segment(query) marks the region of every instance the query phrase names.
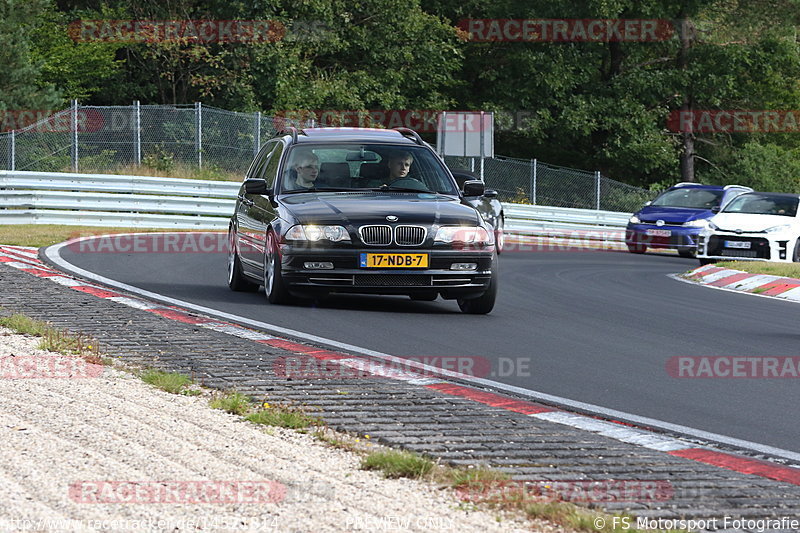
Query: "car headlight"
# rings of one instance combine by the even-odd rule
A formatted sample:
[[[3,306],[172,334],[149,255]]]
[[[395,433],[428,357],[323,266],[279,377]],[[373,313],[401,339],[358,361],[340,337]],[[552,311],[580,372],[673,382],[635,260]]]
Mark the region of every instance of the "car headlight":
[[[478,226],[474,227],[464,226],[445,226],[438,229],[434,242],[448,243],[471,244],[488,245],[494,242],[492,233],[483,228]]]
[[[629,223],[636,224],[638,224],[642,221],[635,215],[634,215],[629,218]]]
[[[776,233],[787,230],[792,226],[788,224],[782,224],[784,225],[780,225],[768,228],[764,231],[767,233]]]
[[[316,242],[324,239],[333,242],[339,242],[350,241],[350,237],[345,227],[334,225],[326,225],[322,226],[316,225],[295,225],[289,229],[285,236],[285,240],[300,241],[307,241]]]
[[[709,223],[707,219],[698,219],[696,220],[690,221],[685,223],[684,226],[689,227],[703,228],[708,227]]]

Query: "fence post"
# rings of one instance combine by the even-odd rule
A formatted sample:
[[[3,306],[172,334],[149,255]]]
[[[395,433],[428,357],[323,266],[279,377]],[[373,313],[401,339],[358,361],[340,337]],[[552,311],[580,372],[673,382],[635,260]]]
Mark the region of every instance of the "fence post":
[[[134,112],[135,144],[134,149],[135,163],[138,168],[141,164],[141,122],[140,105],[140,101],[134,101]]]
[[[202,168],[202,106],[201,102],[196,102],[195,106],[196,112],[196,148],[198,160],[198,168]]]
[[[259,111],[255,113],[254,132],[254,158],[258,154],[261,142],[261,133],[260,129],[261,119],[261,112]]]
[[[77,115],[78,111],[78,101],[76,99],[72,101],[71,117],[72,145],[71,155],[72,157],[72,171],[77,173],[79,169],[78,158],[78,119]]]
[[[595,173],[596,189],[596,210],[600,210],[600,196],[601,188],[600,183],[601,175],[600,171],[596,171]]]
[[[11,130],[10,135],[10,170],[13,171],[15,170],[15,154],[16,150],[15,141],[15,130]]]
[[[537,159],[531,159],[530,186],[530,197],[532,205],[537,205],[537,196],[536,192],[537,186]]]

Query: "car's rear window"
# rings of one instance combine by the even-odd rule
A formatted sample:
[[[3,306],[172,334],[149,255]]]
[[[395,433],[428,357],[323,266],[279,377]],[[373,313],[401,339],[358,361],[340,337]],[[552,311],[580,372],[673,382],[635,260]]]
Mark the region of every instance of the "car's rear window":
[[[665,192],[654,200],[651,205],[669,207],[678,207],[700,209],[709,209],[719,206],[724,193],[724,190],[715,190],[691,188],[680,188]]]
[[[452,195],[457,195],[458,191],[455,183],[439,159],[427,148],[406,145],[368,144],[346,143],[348,144],[332,144],[296,145],[292,147],[283,171],[282,192],[304,190],[297,182],[297,169],[317,163],[319,168],[314,187],[320,189],[371,189],[383,186],[406,188]],[[406,176],[394,182],[390,179],[389,162],[398,158],[408,160],[411,164]]]
[[[737,197],[726,206],[723,212],[728,213],[759,214],[777,215],[795,217],[797,213],[798,205],[798,197],[773,195],[753,193],[748,193]]]

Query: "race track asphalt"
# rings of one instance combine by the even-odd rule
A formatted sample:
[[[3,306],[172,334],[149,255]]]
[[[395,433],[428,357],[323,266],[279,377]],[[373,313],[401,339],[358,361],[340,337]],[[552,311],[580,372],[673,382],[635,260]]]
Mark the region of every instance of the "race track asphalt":
[[[406,297],[374,296],[336,296],[320,302],[289,306],[268,305],[263,293],[232,293],[227,287],[225,253],[93,253],[66,246],[60,253],[66,262],[108,278],[184,301],[368,349],[429,362],[435,357],[470,358],[490,364],[493,373],[484,377],[511,385],[800,453],[800,420],[798,379],[680,378],[669,375],[666,362],[675,356],[797,356],[800,339],[797,320],[800,307],[794,303],[710,289],[677,281],[667,276],[696,267],[697,261],[666,254],[635,255],[622,252],[581,251],[565,252],[506,252],[500,259],[501,288],[495,310],[488,316],[463,315],[454,301],[414,302]]]

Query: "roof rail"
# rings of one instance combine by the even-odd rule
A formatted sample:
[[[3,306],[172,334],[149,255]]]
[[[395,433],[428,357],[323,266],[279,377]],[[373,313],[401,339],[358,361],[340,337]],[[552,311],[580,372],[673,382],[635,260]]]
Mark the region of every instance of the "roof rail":
[[[730,184],[725,186],[724,185],[724,190],[726,190],[730,188],[735,188],[733,187],[739,188],[746,189],[750,191],[754,191],[753,190],[751,187],[743,186],[735,184]]]
[[[702,184],[695,182],[681,182],[677,184],[672,187],[676,187],[691,186],[702,185]]]
[[[415,142],[415,143],[420,145],[424,145],[424,142],[420,136],[417,132],[409,128],[403,127],[392,128],[405,136],[411,136]]]
[[[298,135],[297,128],[296,128],[292,126],[288,126],[279,132],[279,135],[291,135],[292,137],[292,144],[296,144],[298,141]]]

